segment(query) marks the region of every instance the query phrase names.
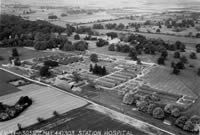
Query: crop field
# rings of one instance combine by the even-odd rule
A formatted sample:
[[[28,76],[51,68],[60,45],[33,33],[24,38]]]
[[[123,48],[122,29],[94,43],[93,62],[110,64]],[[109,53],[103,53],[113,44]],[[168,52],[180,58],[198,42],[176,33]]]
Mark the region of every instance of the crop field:
[[[18,79],[20,78],[4,71],[0,70],[0,96],[3,96],[8,94],[13,93],[20,91],[19,89],[15,87],[8,83],[8,82],[12,80]]]
[[[199,94],[200,93],[196,90],[199,89],[199,79],[195,77],[196,76],[191,76],[190,74],[186,72],[180,74],[184,74],[178,76],[170,74],[171,70],[164,67],[155,67],[148,73],[147,74],[140,78],[141,79],[151,87],[163,91],[176,94],[185,95],[190,96],[196,98]],[[196,80],[194,79],[196,78]]]
[[[131,133],[141,135],[145,135],[147,134],[142,131],[125,123],[115,120],[108,116],[95,110],[89,109],[86,107],[84,107],[79,109],[73,110],[65,114],[64,114],[58,118],[53,118],[41,124],[37,124],[29,127],[25,130],[34,130],[36,129],[54,131],[75,131],[76,135],[77,134],[82,130],[82,131],[85,130],[93,132],[96,131],[101,132],[102,134],[106,133],[106,131],[114,130],[118,131],[117,130],[123,131],[124,130]]]
[[[26,127],[34,124],[38,122],[37,118],[41,117],[39,118],[47,119],[53,116],[53,112],[56,111],[61,114],[74,109],[78,108],[87,104],[87,102],[76,98],[67,94],[64,93],[48,87],[40,86],[35,84],[31,84],[21,87],[20,86],[21,91],[11,94],[3,96],[0,97],[0,101],[4,103],[9,105],[13,105],[21,96],[29,96],[33,101],[33,103],[26,111],[16,118],[12,120],[0,123],[0,127],[6,131],[10,131],[17,130],[17,123],[21,123],[22,127]]]

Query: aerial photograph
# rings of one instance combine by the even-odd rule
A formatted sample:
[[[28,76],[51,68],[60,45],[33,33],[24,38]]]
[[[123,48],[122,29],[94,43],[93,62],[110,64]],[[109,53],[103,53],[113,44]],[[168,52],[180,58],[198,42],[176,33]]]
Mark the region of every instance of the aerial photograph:
[[[0,135],[200,135],[200,0],[0,0]]]

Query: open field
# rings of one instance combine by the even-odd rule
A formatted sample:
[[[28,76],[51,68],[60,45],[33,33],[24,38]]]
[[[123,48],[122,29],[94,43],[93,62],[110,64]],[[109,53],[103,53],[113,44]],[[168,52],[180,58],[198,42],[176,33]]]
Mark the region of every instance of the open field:
[[[196,77],[188,76],[191,74],[187,72],[182,72],[180,76],[179,74],[178,76],[170,74],[171,72],[171,70],[164,67],[155,67],[148,73],[142,77],[141,78],[143,81],[153,88],[155,88],[166,92],[183,95],[187,95],[192,97],[196,97],[200,94],[199,93],[197,89],[199,89],[199,82],[200,80]]]
[[[11,79],[12,80],[18,79],[20,78],[4,71],[0,70],[0,96],[3,96],[8,94],[13,93],[20,91],[21,90],[17,88],[8,83]]]
[[[21,96],[28,96],[33,99],[33,103],[26,111],[16,118],[12,120],[1,123],[0,124],[1,129],[5,131],[10,131],[17,130],[17,123],[19,123],[24,127],[29,126],[38,122],[37,118],[41,117],[39,118],[47,119],[53,116],[53,111],[56,111],[61,114],[74,109],[78,108],[87,104],[87,102],[76,98],[48,87],[40,86],[39,86],[35,84],[31,84],[21,87],[20,86],[21,91],[16,93],[11,94],[0,97],[0,101],[4,103],[9,105],[13,105]]]
[[[51,52],[37,51],[33,49],[32,51],[32,49],[28,49],[23,47],[16,47],[20,56],[20,58],[21,60],[30,59],[34,57],[39,57],[44,56],[50,54],[51,54]],[[12,48],[0,48],[0,56],[1,56],[5,59],[2,61],[0,61],[0,64],[7,64],[8,62],[9,56],[11,56]]]

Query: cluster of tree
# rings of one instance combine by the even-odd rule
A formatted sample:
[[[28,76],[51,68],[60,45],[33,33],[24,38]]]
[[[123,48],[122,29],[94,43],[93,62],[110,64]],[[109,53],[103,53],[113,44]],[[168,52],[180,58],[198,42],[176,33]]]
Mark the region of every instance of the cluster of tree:
[[[165,26],[167,26],[169,28],[176,27],[185,28],[194,27],[195,25],[195,24],[194,20],[189,19],[185,19],[178,21],[174,20],[170,18],[165,21]]]
[[[41,77],[47,77],[51,76],[51,72],[49,70],[49,66],[44,65],[44,66],[40,68],[40,72],[39,72]]]
[[[97,37],[92,37],[91,35],[87,35],[84,39],[84,40],[88,40],[95,41],[97,40]]]
[[[110,32],[105,34],[109,37],[111,37],[111,39],[117,38],[118,36],[119,35],[115,32]]]
[[[109,44],[109,42],[103,39],[98,39],[97,43],[96,41],[96,46],[98,47],[102,47]]]
[[[112,23],[107,23],[109,24],[105,24],[105,26],[107,29],[111,29],[122,30],[125,28],[125,25],[121,23],[120,24]]]
[[[28,45],[24,43],[29,43],[34,40],[34,38],[35,34],[39,32],[42,33],[46,34],[53,33],[61,33],[65,31],[65,28],[60,27],[52,24],[46,21],[40,21],[42,20],[34,21],[24,20],[24,19],[18,16],[11,15],[7,15],[3,14],[2,16],[1,14],[1,19],[0,30],[1,28],[0,37],[0,41],[1,39],[4,46],[24,46]]]
[[[84,34],[93,35],[95,33],[93,32],[91,27],[81,26],[76,29],[76,33],[80,34]]]
[[[20,98],[15,105],[12,106],[6,105],[0,102],[0,121],[6,121],[12,119],[16,117],[21,113],[32,104],[32,99],[31,99],[27,96],[23,97],[24,96],[20,97]]]
[[[55,15],[50,15],[49,14],[48,19],[57,19],[59,18]]]
[[[104,29],[104,25],[100,24],[93,24],[93,29]]]
[[[107,74],[106,67],[104,66],[100,66],[96,64],[95,64],[94,68],[92,64],[90,64],[90,69],[88,70],[94,74],[103,76]]]
[[[80,51],[84,51],[88,49],[88,43],[84,41],[79,41],[72,44],[72,42],[71,41],[67,41],[64,45],[60,47],[61,50],[66,51],[74,51],[75,50]]]
[[[46,60],[48,61],[44,61],[44,65],[47,66],[52,67],[56,67],[60,64],[58,62],[51,60]]]
[[[188,61],[186,57],[187,56],[180,56],[180,53],[179,52],[175,52],[174,54],[174,58],[179,58],[179,61],[176,63],[172,61],[171,66],[173,69],[172,73],[176,75],[177,75],[181,72],[179,71],[185,69],[185,65]],[[191,53],[190,56],[192,59],[195,58],[197,57],[193,56],[195,54]]]
[[[142,96],[134,93],[126,93],[123,98],[123,103],[129,105],[133,105],[135,104],[138,110],[142,112],[147,113],[157,119],[163,119],[169,116],[175,117],[176,121],[171,123],[175,123],[175,125],[183,129],[184,130],[192,132],[194,131],[195,124],[200,124],[200,117],[196,116],[189,117],[191,118],[189,120],[187,116],[181,116],[181,111],[184,109],[179,106],[178,106],[171,104],[166,104],[164,107],[158,104],[157,102],[161,100],[160,99],[157,94],[147,95]]]

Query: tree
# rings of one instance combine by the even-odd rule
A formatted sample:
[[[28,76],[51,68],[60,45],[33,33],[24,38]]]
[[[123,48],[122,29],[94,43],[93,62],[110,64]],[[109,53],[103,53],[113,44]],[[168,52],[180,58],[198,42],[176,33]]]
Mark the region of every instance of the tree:
[[[105,34],[109,37],[111,37],[111,39],[117,38],[118,36],[119,35],[115,32],[110,32]]]
[[[159,33],[161,32],[160,29],[157,29],[156,32]]]
[[[72,74],[73,76],[73,80],[77,83],[82,80],[80,76],[77,72],[73,72]]]
[[[171,114],[172,116],[177,118],[178,117],[180,116],[180,110],[177,108],[175,108],[171,110]]]
[[[75,46],[71,43],[73,42],[67,41],[64,43],[64,46],[60,48],[64,51],[74,51],[75,50]]]
[[[164,112],[170,114],[171,114],[171,112],[174,107],[172,104],[166,104],[164,108]]]
[[[173,67],[173,72],[172,73],[176,75],[179,75],[180,73],[180,69],[176,67]]]
[[[80,38],[79,34],[75,34],[77,35],[74,35],[74,39],[76,40],[80,40]]]
[[[165,58],[163,57],[159,57],[157,61],[158,64],[161,65],[165,65]]]
[[[13,48],[12,51],[12,57],[19,57],[19,54],[17,48]]]
[[[41,66],[40,72],[40,76],[45,77],[47,77],[51,75],[51,73],[49,71],[49,66],[43,66],[42,68]]]
[[[90,56],[90,60],[95,63],[99,62],[98,61],[98,55],[96,54],[91,54]]]
[[[89,71],[92,72],[93,72],[93,66],[94,65],[90,64],[90,68]]]
[[[110,46],[109,44],[108,50],[111,51],[115,51],[115,46],[116,45],[112,44]]]
[[[80,51],[84,51],[88,49],[88,43],[85,41],[79,41],[74,43],[75,50]]]
[[[200,76],[200,68],[198,68],[197,75]]]
[[[156,107],[153,111],[153,117],[159,119],[163,119],[165,116],[163,109],[160,107]]]
[[[99,39],[96,43],[97,48],[98,47],[102,47],[109,44],[108,41],[107,41],[103,39]]]
[[[46,66],[53,67],[57,67],[58,66],[58,62],[51,60],[46,60],[48,61],[44,61],[44,65]]]
[[[157,107],[156,104],[152,103],[151,102],[148,106],[147,111],[148,114],[153,114],[153,110]]]
[[[135,61],[139,58],[137,58],[137,54],[134,48],[131,48],[129,52],[129,57],[133,60]]]
[[[176,119],[175,124],[177,126],[181,128],[183,128],[185,124],[188,119],[186,116],[180,116],[180,117]]]
[[[186,56],[182,56],[180,59],[181,62],[186,63],[189,61],[187,59]]]
[[[46,50],[48,48],[47,41],[36,41],[34,45],[34,48],[37,50]]]
[[[189,120],[188,120],[183,127],[183,131],[184,130],[192,132],[194,131],[195,125]]]
[[[168,54],[168,52],[166,50],[161,52],[161,58],[162,56],[165,60],[167,58]]]
[[[144,101],[137,101],[136,105],[139,111],[146,112],[147,112],[148,106],[148,102]]]
[[[176,51],[175,53],[174,51],[174,58],[180,58],[180,52]]]
[[[128,93],[126,93],[123,98],[123,103],[129,105],[133,105],[131,104],[135,103],[135,101],[134,94]]]
[[[177,63],[176,64],[176,65],[174,69],[176,68],[177,69],[185,69],[185,67],[184,62],[180,61]]]
[[[197,59],[196,53],[195,52],[191,52],[190,54],[190,58],[193,59]]]
[[[197,44],[196,47],[196,52],[199,53],[200,53],[200,44]],[[200,34],[199,33],[199,35],[200,35]]]

